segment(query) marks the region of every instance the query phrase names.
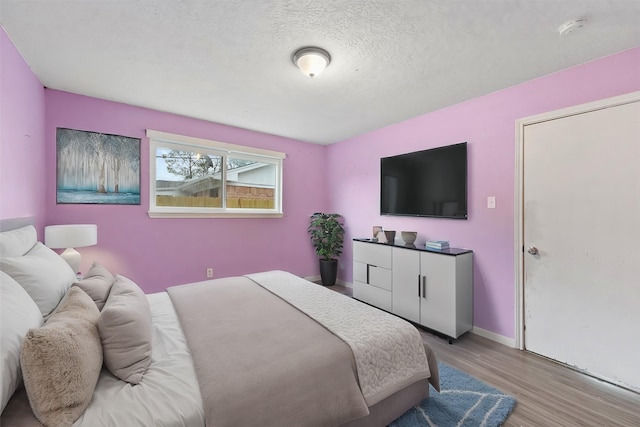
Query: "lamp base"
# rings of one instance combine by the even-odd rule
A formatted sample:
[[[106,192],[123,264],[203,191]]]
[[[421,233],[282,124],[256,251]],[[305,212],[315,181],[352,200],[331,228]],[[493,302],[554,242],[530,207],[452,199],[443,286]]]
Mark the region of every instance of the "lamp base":
[[[81,260],[81,254],[73,248],[67,248],[60,256],[67,262],[72,269],[76,275],[79,271]]]

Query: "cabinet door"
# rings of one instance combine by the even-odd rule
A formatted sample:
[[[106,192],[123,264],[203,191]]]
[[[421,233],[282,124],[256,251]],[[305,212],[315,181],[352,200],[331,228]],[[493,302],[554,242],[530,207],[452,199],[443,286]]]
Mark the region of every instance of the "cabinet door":
[[[420,274],[420,252],[413,250],[393,248],[393,291],[392,312],[397,315],[414,322],[420,323],[420,299],[419,295],[421,283]]]
[[[456,330],[456,257],[434,253],[422,252],[420,256],[420,271],[422,276],[420,306],[420,324],[452,337],[457,337]]]

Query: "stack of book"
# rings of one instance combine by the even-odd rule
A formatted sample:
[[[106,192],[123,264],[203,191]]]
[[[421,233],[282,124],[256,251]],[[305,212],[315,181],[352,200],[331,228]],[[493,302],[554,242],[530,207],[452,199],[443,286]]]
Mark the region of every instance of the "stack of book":
[[[431,249],[440,250],[449,249],[449,243],[448,241],[440,240],[434,240],[430,241],[427,241],[425,245],[427,249]]]

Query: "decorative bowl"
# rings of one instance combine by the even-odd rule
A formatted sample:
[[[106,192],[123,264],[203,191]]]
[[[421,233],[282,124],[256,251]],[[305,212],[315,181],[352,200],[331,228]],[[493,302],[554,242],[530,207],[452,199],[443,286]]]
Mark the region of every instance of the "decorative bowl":
[[[385,230],[384,232],[387,243],[389,243],[393,244],[395,240],[396,231],[389,230]]]
[[[409,244],[413,244],[415,241],[417,236],[417,232],[409,231],[402,231],[401,234],[402,239],[405,243]]]

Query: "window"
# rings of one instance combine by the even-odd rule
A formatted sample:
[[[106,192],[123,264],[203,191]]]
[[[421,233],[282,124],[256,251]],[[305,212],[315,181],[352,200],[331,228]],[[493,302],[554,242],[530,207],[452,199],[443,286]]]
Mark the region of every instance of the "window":
[[[284,153],[165,133],[147,129],[147,135],[150,140],[150,217],[282,217],[282,161],[285,157]]]

